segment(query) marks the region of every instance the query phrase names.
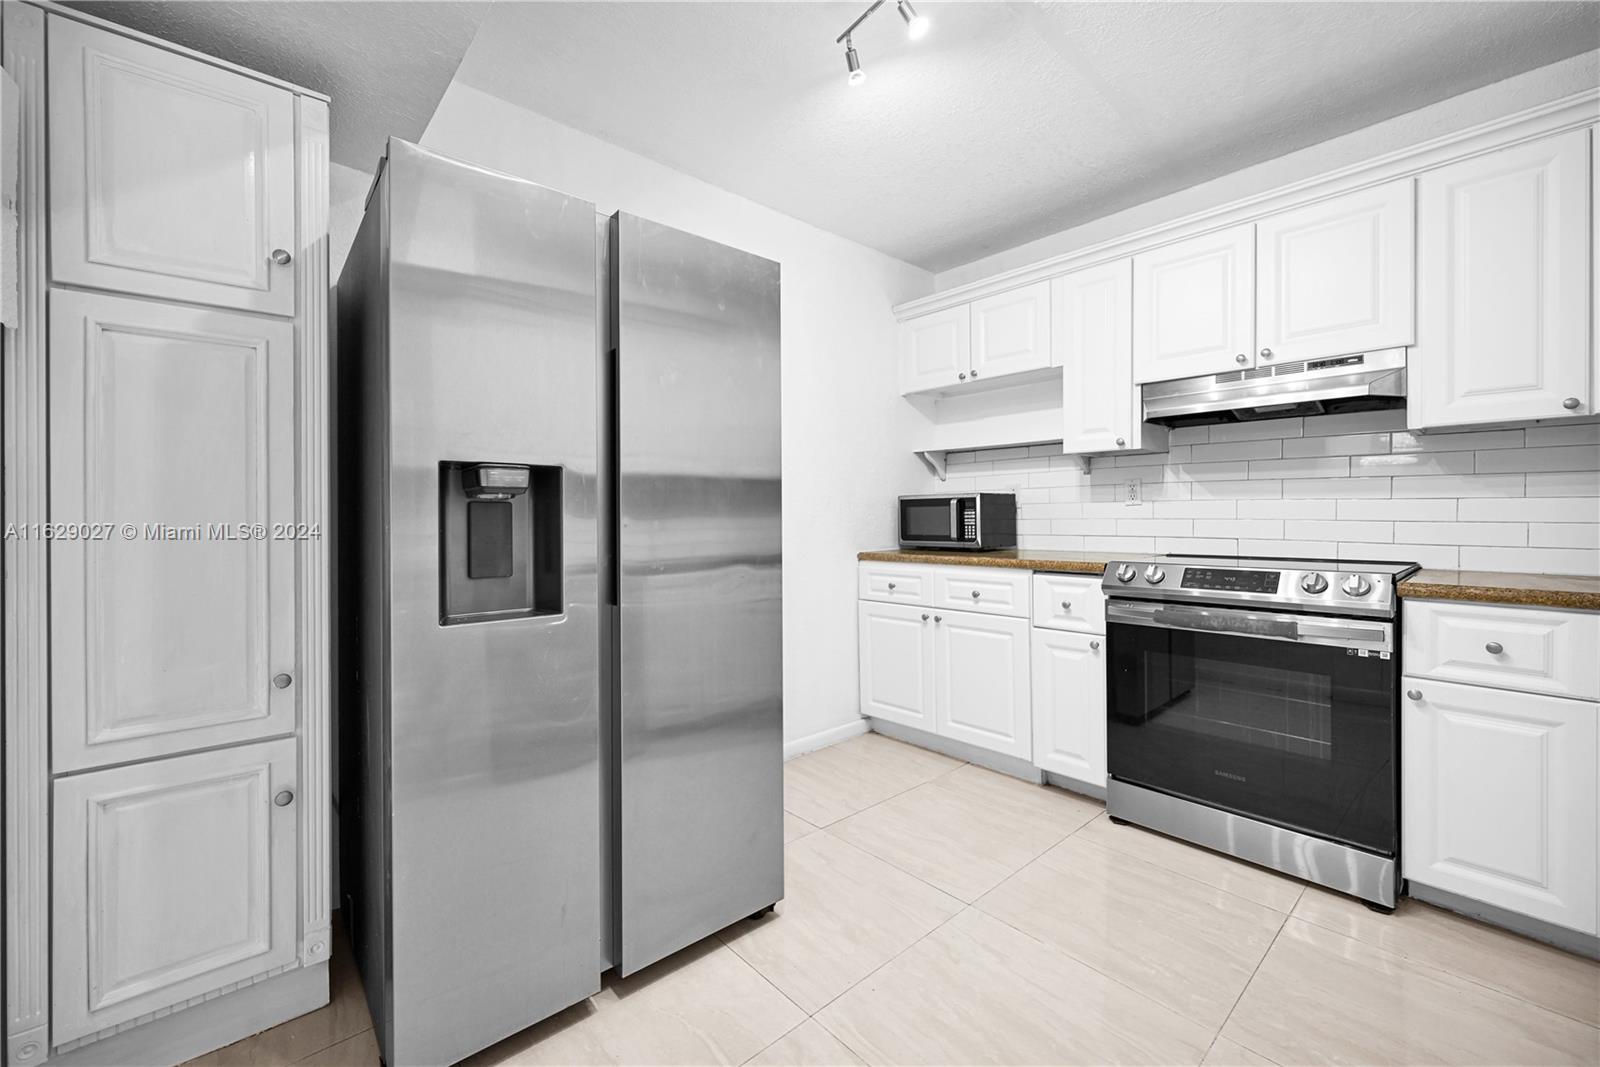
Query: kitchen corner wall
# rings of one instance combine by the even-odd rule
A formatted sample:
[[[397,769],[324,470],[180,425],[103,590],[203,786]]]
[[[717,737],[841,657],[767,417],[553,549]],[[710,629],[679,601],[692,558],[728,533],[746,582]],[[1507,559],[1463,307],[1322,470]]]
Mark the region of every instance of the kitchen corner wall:
[[[1013,491],[1017,494],[1020,548],[1101,553],[1205,553],[1415,561],[1432,568],[1600,575],[1600,424],[1594,421],[1510,429],[1418,435],[1406,432],[1404,412],[1372,412],[1198,427],[1173,431],[1165,454],[1095,457],[1087,474],[1055,444],[948,454],[947,482],[932,482],[927,492],[975,490]],[[1136,482],[1140,503],[1125,504],[1128,482]]]
[[[429,149],[537,182],[589,200],[604,213],[622,210],[778,261],[781,269],[785,748],[790,755],[840,739],[865,727],[858,713],[856,621],[856,552],[895,542],[893,500],[921,483],[923,468],[910,449],[907,406],[898,398],[896,361],[897,327],[891,306],[932,291],[932,274],[826,232],[484,92],[457,73],[421,139]],[[724,383],[706,382],[708,398]]]

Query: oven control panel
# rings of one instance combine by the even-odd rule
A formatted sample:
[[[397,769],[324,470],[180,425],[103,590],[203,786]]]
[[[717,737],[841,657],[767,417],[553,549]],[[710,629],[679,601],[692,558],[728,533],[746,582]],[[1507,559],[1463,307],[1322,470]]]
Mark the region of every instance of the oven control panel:
[[[1243,560],[1185,557],[1148,557],[1135,561],[1114,561],[1106,567],[1102,583],[1106,595],[1158,600],[1211,602],[1221,604],[1270,606],[1331,614],[1391,617],[1395,614],[1396,582],[1410,573],[1414,565],[1377,563],[1365,565],[1312,560]]]

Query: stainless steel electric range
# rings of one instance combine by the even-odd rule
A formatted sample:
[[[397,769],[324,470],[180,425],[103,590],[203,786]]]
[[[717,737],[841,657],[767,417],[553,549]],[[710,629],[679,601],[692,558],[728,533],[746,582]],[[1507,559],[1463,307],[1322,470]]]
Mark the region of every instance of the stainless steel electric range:
[[[1399,891],[1399,667],[1397,583],[1418,569],[1415,564],[1173,556],[1111,563],[1104,574],[1108,651],[1107,814],[1392,908]]]

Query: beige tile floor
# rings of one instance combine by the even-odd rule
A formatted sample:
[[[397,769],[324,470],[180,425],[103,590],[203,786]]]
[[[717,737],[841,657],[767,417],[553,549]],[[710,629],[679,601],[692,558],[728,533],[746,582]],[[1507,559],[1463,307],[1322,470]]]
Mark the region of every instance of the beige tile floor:
[[[786,767],[786,898],[772,916],[739,923],[639,975],[608,981],[600,994],[474,1057],[471,1064],[1302,1064],[1600,1064],[1600,965],[1409,900],[1392,916],[1381,916],[1346,898],[1145,831],[1111,824],[1098,803],[1058,790],[1030,785],[872,734],[792,761]],[[196,1061],[215,1065],[374,1064],[377,1053],[359,986],[341,942],[329,1007]]]

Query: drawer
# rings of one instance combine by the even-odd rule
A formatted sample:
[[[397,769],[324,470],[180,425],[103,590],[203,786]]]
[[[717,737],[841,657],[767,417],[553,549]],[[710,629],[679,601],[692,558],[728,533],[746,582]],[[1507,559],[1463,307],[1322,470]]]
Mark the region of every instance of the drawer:
[[[920,565],[883,563],[861,563],[858,568],[858,595],[860,599],[885,602],[928,605],[932,603],[932,568]]]
[[[1031,571],[978,566],[933,568],[932,602],[935,607],[997,615],[1024,617],[1029,616],[1029,594]]]
[[[1039,627],[1097,634],[1105,634],[1105,602],[1100,578],[1095,576],[1035,573],[1032,580],[1032,624]]]
[[[1594,700],[1600,697],[1600,615],[1583,613],[1435,601],[1405,601],[1402,611],[1402,645],[1406,675],[1527,692]]]

